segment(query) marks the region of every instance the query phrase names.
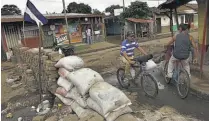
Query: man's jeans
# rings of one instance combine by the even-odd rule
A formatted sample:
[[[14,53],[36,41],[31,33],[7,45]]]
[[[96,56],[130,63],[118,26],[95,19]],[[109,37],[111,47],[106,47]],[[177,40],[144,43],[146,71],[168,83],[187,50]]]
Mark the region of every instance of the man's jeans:
[[[177,59],[172,55],[169,61],[168,66],[168,75],[166,75],[170,78],[172,78],[174,68],[175,64],[175,61],[179,60]],[[188,72],[189,76],[190,77],[191,77],[190,70],[189,62],[189,58],[185,60],[181,60],[181,62],[183,66],[184,69]]]
[[[93,43],[92,42],[91,36],[87,36],[87,42],[89,45]]]

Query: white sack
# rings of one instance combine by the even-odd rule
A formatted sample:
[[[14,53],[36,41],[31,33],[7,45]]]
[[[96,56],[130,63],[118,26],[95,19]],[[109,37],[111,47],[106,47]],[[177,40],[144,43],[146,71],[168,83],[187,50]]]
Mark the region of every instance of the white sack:
[[[68,71],[72,71],[76,69],[82,68],[84,66],[84,62],[80,57],[76,56],[66,56],[68,57],[61,58],[55,65],[55,67],[60,68],[64,68],[68,70]]]
[[[120,116],[124,114],[133,112],[131,108],[128,106],[125,107],[120,109],[120,110],[113,112],[112,112],[106,117],[106,121],[114,121]]]
[[[55,93],[56,96],[66,105],[71,105],[73,102],[73,100],[66,98],[60,95]]]
[[[57,88],[55,93],[65,97],[66,96],[68,92],[62,87],[59,87]]]
[[[109,112],[104,115],[102,111],[100,106],[94,101],[90,98],[89,99],[88,97],[87,102],[88,107],[94,110],[105,118],[106,118],[106,121],[113,121],[120,116],[126,113],[131,113],[132,111],[132,109],[128,106],[122,108],[116,111]]]
[[[131,105],[131,101],[128,98],[123,92],[111,85],[106,82],[98,82],[92,86],[89,91],[90,97],[101,107],[103,114],[107,114],[108,112],[115,111],[119,110],[119,109],[129,105]]]
[[[76,86],[79,93],[83,96],[87,93],[88,93],[89,90],[91,86],[95,84],[95,83],[100,81],[104,81],[104,80],[101,75],[97,72],[91,69],[87,68],[84,68],[80,69],[71,73],[68,74],[67,79],[68,79]]]
[[[79,118],[83,118],[91,114],[93,112],[91,110],[85,109],[84,109],[80,106],[79,105],[77,102],[73,102],[71,106],[72,110],[76,113]]]
[[[158,66],[157,65],[153,60],[148,60],[148,62],[146,62],[146,70],[149,70],[154,68]]]
[[[70,72],[64,68],[59,68],[58,73],[61,77],[66,78],[67,76]]]
[[[58,85],[62,87],[67,91],[70,91],[71,88],[72,90],[73,84],[66,79],[62,77],[59,77],[58,81],[57,82]]]
[[[105,114],[105,112],[104,114],[101,108],[95,101],[90,98],[89,99],[88,97],[87,102],[88,107],[94,110],[98,113],[104,117],[107,117],[109,114],[109,112]]]
[[[65,97],[70,98],[76,101],[81,107],[85,108],[87,106],[86,99],[79,94],[76,88],[77,87],[75,87],[71,89],[70,92],[67,93]]]

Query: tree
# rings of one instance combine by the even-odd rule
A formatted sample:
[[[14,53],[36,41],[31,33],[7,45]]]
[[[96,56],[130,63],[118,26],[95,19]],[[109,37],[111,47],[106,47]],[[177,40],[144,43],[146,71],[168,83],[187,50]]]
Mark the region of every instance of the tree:
[[[93,9],[93,14],[103,14],[97,9]]]
[[[112,5],[108,7],[105,9],[105,12],[110,12],[112,16],[113,14],[114,16],[114,9],[124,8],[122,6],[118,5]]]
[[[81,13],[90,14],[92,10],[92,8],[87,4],[81,3],[77,4],[76,2],[71,2],[67,7],[67,11],[65,12],[72,13]]]
[[[1,9],[1,15],[21,15],[21,11],[17,6],[12,4],[13,5],[4,5]]]
[[[125,19],[126,18],[142,18],[146,19],[150,17],[152,17],[152,13],[150,8],[148,6],[146,2],[134,1],[136,2],[131,2],[131,5],[124,11],[126,12],[121,13],[121,18]]]

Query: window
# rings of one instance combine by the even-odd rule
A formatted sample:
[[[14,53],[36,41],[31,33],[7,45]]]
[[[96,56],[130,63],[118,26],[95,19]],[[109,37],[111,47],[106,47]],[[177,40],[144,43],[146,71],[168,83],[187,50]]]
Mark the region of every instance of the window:
[[[190,23],[194,22],[194,14],[186,14],[185,17],[185,23]]]

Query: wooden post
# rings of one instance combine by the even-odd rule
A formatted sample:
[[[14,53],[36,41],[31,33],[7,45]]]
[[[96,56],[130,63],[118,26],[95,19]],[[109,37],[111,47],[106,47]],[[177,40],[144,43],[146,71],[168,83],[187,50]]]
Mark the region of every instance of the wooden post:
[[[175,16],[177,28],[178,30],[179,24],[178,19],[177,8],[175,8]]]
[[[70,38],[69,28],[68,24],[66,11],[65,6],[65,0],[62,0],[64,12],[65,19],[67,31],[67,38],[69,41],[69,45],[71,43]]]
[[[25,25],[25,21],[23,19],[23,40],[26,47],[27,47],[25,39],[25,31],[24,27]]]
[[[41,53],[42,39],[42,26],[40,22],[39,25],[39,75],[38,80],[39,86],[38,84],[39,87],[40,101],[41,104],[42,96],[42,85],[41,82],[42,84],[41,77],[42,70],[41,67]]]
[[[135,34],[135,38],[137,38],[136,27],[136,23],[134,23],[134,28]]]
[[[207,3],[206,8],[204,22],[203,37],[201,51],[201,55],[200,70],[201,72],[200,76],[202,79],[203,73],[203,67],[204,59],[206,48],[206,33],[207,25],[207,21],[208,17],[207,19],[208,15],[207,17],[208,13],[207,9],[208,11],[207,7],[208,9],[208,3],[207,5],[208,1],[206,1],[206,5]]]
[[[170,29],[172,37],[174,36],[173,31],[173,27],[172,29],[173,25],[173,22],[172,9],[170,9]]]
[[[93,42],[90,44],[93,44],[94,38],[94,34],[93,23],[93,19],[91,17],[91,26],[92,36],[91,40]]]

